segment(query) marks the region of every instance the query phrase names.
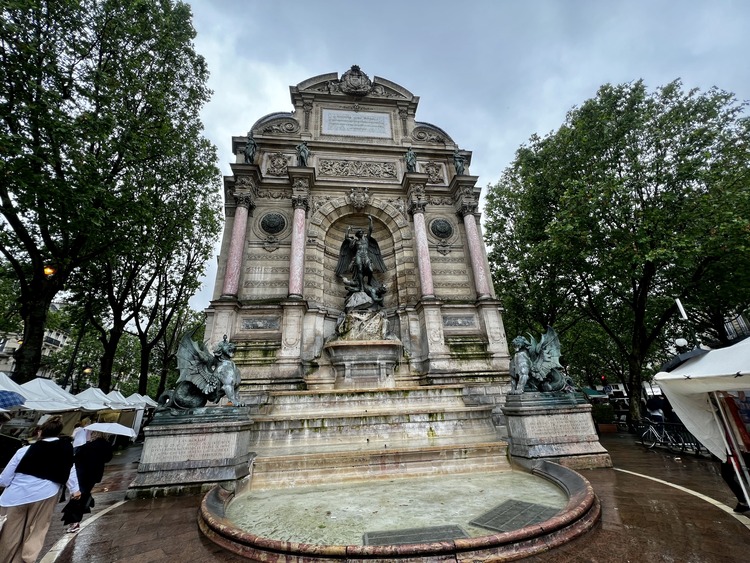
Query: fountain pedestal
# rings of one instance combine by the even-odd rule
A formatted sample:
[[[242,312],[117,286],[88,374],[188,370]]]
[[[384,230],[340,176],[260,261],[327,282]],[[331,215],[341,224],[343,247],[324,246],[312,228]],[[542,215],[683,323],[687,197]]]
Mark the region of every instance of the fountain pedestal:
[[[611,459],[607,451],[600,443],[591,415],[591,406],[580,393],[525,392],[519,395],[508,395],[502,411],[506,417],[511,454],[515,461],[528,464],[535,460],[546,460],[555,462],[573,469],[612,467]]]
[[[378,340],[358,341],[337,340],[328,343],[323,347],[330,360],[335,373],[334,389],[393,388],[396,384],[394,377],[395,367],[401,355],[402,347],[400,341],[394,340]]]

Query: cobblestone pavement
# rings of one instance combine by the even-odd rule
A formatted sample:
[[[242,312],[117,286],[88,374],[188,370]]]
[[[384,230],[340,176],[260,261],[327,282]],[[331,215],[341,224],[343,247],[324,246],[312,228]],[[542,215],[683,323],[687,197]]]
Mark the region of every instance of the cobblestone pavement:
[[[626,434],[604,434],[601,441],[611,454],[615,468],[581,471],[592,484],[602,504],[602,523],[591,532],[568,545],[526,560],[547,563],[671,562],[710,563],[747,561],[750,548],[750,519],[731,513],[736,502],[719,475],[719,464],[707,458],[687,454],[676,456],[665,451],[650,451],[637,444],[633,436]],[[200,496],[123,501],[125,490],[135,474],[141,447],[136,445],[121,453],[108,465],[104,481],[93,491],[96,504],[93,513],[85,518],[80,532],[76,535],[66,534],[59,519],[60,503],[45,545],[43,563],[164,563],[196,561],[241,562],[246,559],[224,551],[201,535],[196,520]]]

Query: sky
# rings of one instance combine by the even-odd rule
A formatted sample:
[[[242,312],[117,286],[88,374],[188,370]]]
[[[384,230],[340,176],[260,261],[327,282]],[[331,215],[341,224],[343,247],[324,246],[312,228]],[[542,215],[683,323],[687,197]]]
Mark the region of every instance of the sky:
[[[515,151],[535,134],[543,136],[561,127],[569,110],[595,95],[600,85],[626,83],[642,79],[650,91],[679,78],[686,89],[716,87],[736,94],[738,100],[750,100],[750,1],[740,0],[187,0],[193,9],[196,51],[205,57],[210,73],[209,86],[215,93],[202,112],[205,134],[217,147],[222,174],[231,175],[231,136],[244,135],[256,120],[272,112],[293,111],[288,88],[311,77],[332,72],[342,74],[356,63],[371,79],[376,76],[395,82],[421,98],[415,119],[439,126],[463,149],[472,151],[471,175],[479,176],[478,186],[494,185],[514,159]],[[200,311],[209,305],[217,267],[215,259],[210,262],[202,290],[193,297],[191,305]]]

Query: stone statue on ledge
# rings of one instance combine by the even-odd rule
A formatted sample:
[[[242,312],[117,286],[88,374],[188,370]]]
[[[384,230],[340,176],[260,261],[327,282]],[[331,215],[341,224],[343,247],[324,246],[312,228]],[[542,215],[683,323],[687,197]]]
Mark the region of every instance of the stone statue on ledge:
[[[414,152],[410,146],[404,156],[405,161],[407,170],[407,172],[411,173],[416,172],[417,158]]]
[[[244,406],[238,395],[241,378],[240,373],[232,359],[236,349],[235,344],[228,341],[225,334],[222,342],[215,345],[213,353],[209,351],[205,343],[192,341],[196,328],[183,336],[178,347],[177,360],[180,375],[174,390],[165,392],[159,401],[164,407],[175,409],[187,409],[204,407],[208,401],[217,402],[225,395],[234,406]]]
[[[308,160],[310,155],[310,151],[305,140],[296,146],[297,158],[297,165],[301,167],[308,167]]]
[[[247,142],[243,152],[244,152],[244,164],[253,164],[257,150],[257,143],[253,136],[252,131],[247,132]]]
[[[510,366],[511,388],[510,395],[521,395],[524,391],[551,392],[559,391],[570,392],[574,390],[568,378],[564,375],[562,366],[559,362],[560,354],[560,340],[552,327],[548,327],[547,332],[543,334],[539,342],[530,334],[530,341],[520,335],[512,341],[515,351]]]

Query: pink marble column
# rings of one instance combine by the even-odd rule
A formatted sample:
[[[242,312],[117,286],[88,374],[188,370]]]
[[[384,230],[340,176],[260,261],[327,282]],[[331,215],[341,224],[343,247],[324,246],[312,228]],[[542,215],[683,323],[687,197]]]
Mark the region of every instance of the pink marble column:
[[[307,198],[303,197],[293,198],[293,203],[294,209],[289,278],[288,291],[290,297],[298,297],[303,297],[304,278],[305,229],[307,204]]]
[[[421,283],[421,289],[422,297],[434,297],[434,289],[426,230],[424,215],[424,208],[420,209],[415,206],[413,210],[413,216],[417,250],[417,260]]]
[[[483,248],[478,231],[475,218],[471,209],[466,209],[462,211],[465,229],[467,234],[471,261],[477,295],[479,299],[490,297],[491,295],[487,273],[484,266]]]
[[[234,220],[228,258],[222,293],[223,296],[231,296],[236,297],[238,292],[240,274],[245,243],[247,225],[249,213],[249,208],[252,203],[251,198],[246,195],[236,197],[237,205],[235,212]]]

